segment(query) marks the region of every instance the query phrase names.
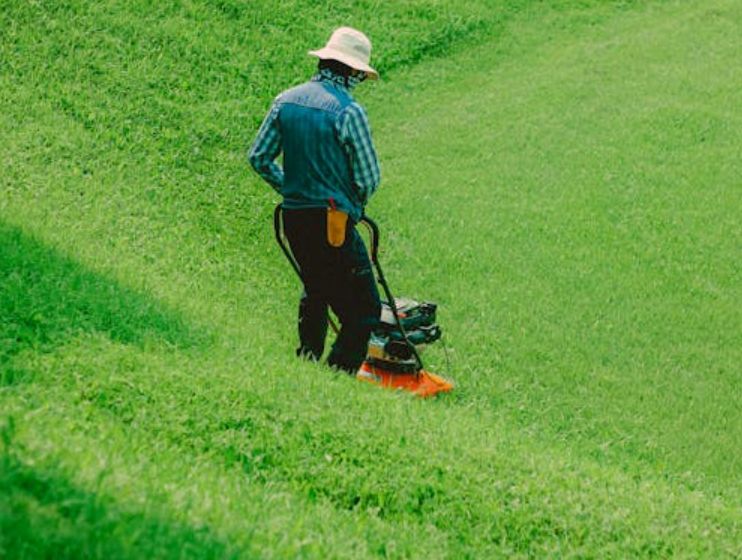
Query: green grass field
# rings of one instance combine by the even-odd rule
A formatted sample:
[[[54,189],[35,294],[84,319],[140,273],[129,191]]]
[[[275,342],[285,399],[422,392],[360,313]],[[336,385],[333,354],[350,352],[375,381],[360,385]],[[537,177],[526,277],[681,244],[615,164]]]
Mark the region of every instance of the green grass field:
[[[742,95],[742,4],[737,0],[415,0],[403,2],[195,0],[142,1],[6,0],[0,11],[0,559],[159,558],[472,558],[742,558]],[[362,85],[356,95],[369,111],[384,179],[368,210],[382,228],[382,261],[395,293],[438,302],[450,360],[436,347],[426,353],[428,368],[451,376],[458,386],[453,394],[427,401],[371,387],[293,358],[298,282],[272,239],[271,213],[278,197],[247,168],[246,151],[275,93],[310,77],[315,63],[305,51],[323,45],[333,28],[348,23],[369,33],[382,82]]]

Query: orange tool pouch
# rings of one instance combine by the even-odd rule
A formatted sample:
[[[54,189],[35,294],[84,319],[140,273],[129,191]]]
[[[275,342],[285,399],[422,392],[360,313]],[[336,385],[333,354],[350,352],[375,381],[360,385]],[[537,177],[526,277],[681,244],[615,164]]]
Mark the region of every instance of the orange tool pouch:
[[[333,247],[340,247],[344,244],[346,232],[346,226],[348,217],[347,213],[337,209],[334,200],[330,197],[330,206],[327,213],[327,235],[328,243]]]

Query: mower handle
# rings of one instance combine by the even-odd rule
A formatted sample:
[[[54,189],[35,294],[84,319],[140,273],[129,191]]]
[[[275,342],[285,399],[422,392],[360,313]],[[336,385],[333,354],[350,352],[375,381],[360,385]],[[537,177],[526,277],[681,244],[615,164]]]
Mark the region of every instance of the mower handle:
[[[384,275],[382,268],[378,260],[378,250],[380,233],[377,225],[373,219],[367,217],[364,213],[358,223],[364,224],[368,229],[370,236],[370,246],[371,258],[378,275],[378,282],[382,287],[387,298],[387,302],[392,312],[399,331],[417,362],[420,370],[424,369],[423,363],[415,346],[409,339],[400,317],[396,304],[396,300],[393,295]]]
[[[283,234],[282,206],[280,203],[275,207],[274,214],[274,231],[276,240],[282,251],[294,270],[303,282],[303,278],[300,268],[295,258],[286,243]]]
[[[364,214],[360,217],[359,223],[364,224],[368,229],[370,237],[370,249],[372,261],[376,264],[378,263],[378,256],[379,238],[380,236],[379,229],[375,221]]]

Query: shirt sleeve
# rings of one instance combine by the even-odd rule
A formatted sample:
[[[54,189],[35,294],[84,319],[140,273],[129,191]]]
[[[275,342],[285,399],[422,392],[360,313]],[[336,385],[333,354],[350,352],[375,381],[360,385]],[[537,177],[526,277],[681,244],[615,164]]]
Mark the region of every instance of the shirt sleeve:
[[[344,111],[341,129],[341,137],[345,143],[347,152],[349,156],[354,183],[358,191],[361,202],[365,205],[373,193],[377,190],[381,177],[380,168],[374,145],[372,140],[370,126],[366,112],[359,104],[353,103]]]
[[[280,193],[284,183],[284,172],[281,166],[274,161],[282,151],[282,138],[278,118],[280,106],[278,97],[262,123],[255,140],[249,151],[248,158],[251,165],[261,177]]]

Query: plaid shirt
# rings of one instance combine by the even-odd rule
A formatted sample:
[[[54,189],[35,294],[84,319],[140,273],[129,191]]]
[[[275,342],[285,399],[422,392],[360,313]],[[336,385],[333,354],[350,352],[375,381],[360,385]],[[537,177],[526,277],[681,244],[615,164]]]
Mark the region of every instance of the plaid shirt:
[[[371,135],[370,127],[366,113],[360,104],[353,102],[345,108],[337,120],[337,138],[350,155],[350,165],[353,183],[357,186],[364,206],[380,184],[380,168]],[[284,184],[284,172],[282,167],[275,162],[282,150],[282,138],[278,120],[282,102],[279,94],[263,122],[249,153],[249,161],[253,167],[279,194]],[[339,76],[324,68],[311,81],[331,82],[334,87],[340,88],[349,93],[355,85],[354,80]]]

